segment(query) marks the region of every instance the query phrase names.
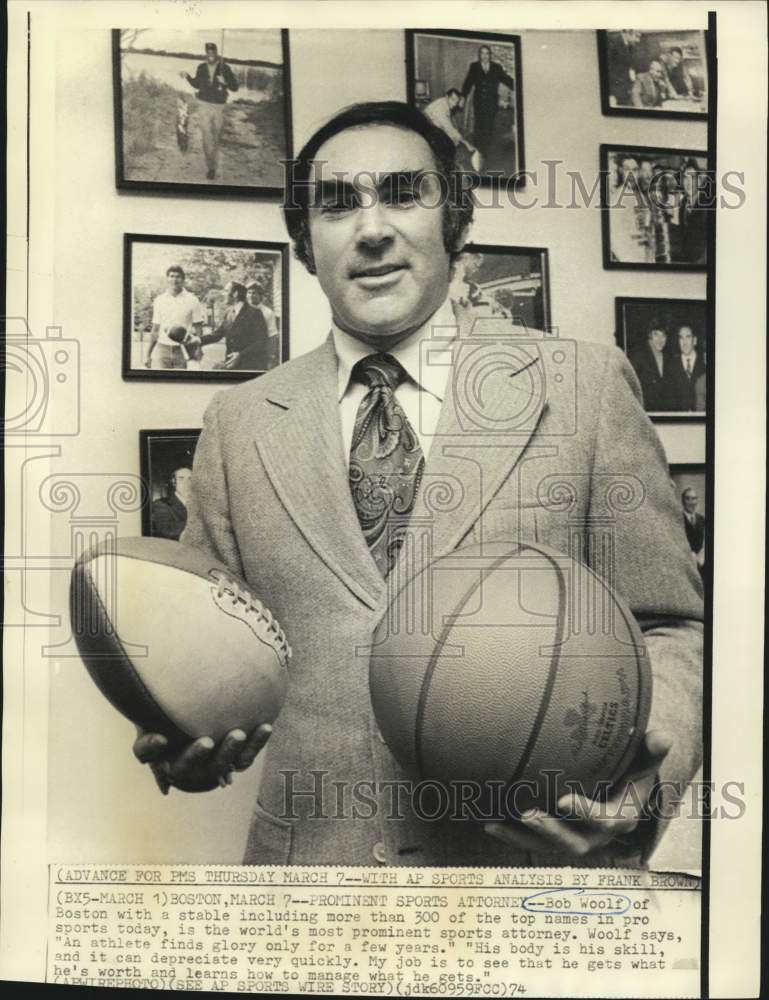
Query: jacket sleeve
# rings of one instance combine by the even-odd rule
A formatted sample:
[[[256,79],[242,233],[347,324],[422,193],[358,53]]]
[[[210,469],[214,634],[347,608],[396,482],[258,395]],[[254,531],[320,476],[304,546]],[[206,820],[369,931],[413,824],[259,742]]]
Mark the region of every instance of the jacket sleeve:
[[[643,853],[647,858],[659,841],[666,824],[702,759],[702,679],[703,605],[701,581],[688,546],[675,490],[670,479],[665,454],[650,420],[642,409],[639,383],[623,352],[613,348],[607,361],[592,466],[594,483],[600,473],[635,484],[638,504],[615,497],[613,508],[609,490],[594,489],[591,493],[591,516],[609,516],[615,520],[615,587],[627,600],[644,634],[653,677],[651,713],[647,729],[664,731],[675,741],[659,772],[658,792],[652,796],[651,820],[640,825],[637,836]]]
[[[243,578],[243,567],[237,543],[230,519],[229,494],[221,442],[219,419],[219,395],[211,400],[204,416],[204,424],[194,456],[191,490],[186,527],[180,539],[180,543],[200,549],[222,562],[237,576]]]
[[[224,79],[227,87],[230,91],[236,91],[240,88],[236,77],[230,66],[225,61],[222,65]]]
[[[462,86],[461,92],[464,97],[467,97],[475,82],[474,69],[475,65],[473,62],[469,68]]]

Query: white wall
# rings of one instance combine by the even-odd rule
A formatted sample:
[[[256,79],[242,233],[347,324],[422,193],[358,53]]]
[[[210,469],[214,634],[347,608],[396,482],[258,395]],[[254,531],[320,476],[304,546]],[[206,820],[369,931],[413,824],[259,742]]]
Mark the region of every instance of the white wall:
[[[68,444],[60,471],[139,473],[138,433],[141,428],[196,427],[216,386],[121,381],[123,232],[286,241],[277,202],[119,193],[115,190],[110,38],[107,30],[77,31],[58,39],[56,159],[52,175],[56,206],[56,271],[54,315],[68,337],[76,337],[81,344],[82,432]],[[62,659],[51,671],[50,853],[53,860],[239,861],[258,772],[238,777],[233,788],[203,796],[172,795],[161,800],[149,775],[131,758],[132,729],[104,702],[76,659]],[[522,32],[523,91],[526,167],[544,174],[542,160],[563,159],[565,169],[595,175],[599,142],[706,149],[705,123],[603,117],[600,112],[595,35],[591,32]],[[550,249],[552,320],[563,336],[613,343],[615,295],[705,298],[705,275],[604,271],[599,208],[514,210],[510,205],[478,213],[472,238],[478,242],[543,246]],[[402,31],[296,31],[290,33],[295,149],[299,148],[314,128],[342,105],[365,99],[405,99],[405,45]],[[291,354],[295,356],[316,346],[327,333],[328,308],[316,282],[293,259],[290,268]],[[672,463],[704,460],[704,425],[680,422],[658,428]],[[138,513],[121,520],[121,534],[140,533]],[[55,600],[65,609],[66,589],[63,578],[56,583]]]

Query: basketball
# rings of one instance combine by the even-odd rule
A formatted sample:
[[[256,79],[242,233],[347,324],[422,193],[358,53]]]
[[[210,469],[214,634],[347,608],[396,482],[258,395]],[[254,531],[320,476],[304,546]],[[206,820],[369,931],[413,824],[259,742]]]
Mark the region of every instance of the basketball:
[[[246,585],[221,564],[200,551],[170,540],[139,537],[112,540],[86,552],[76,563],[71,575],[70,606],[73,634],[86,668],[105,697],[126,717],[148,731],[163,733],[174,745],[207,735],[218,741],[233,728],[249,731],[276,718],[285,698],[290,647],[279,624]]]
[[[441,782],[501,782],[506,790],[515,785],[525,793],[515,799],[520,808],[543,807],[578,781],[587,795],[601,797],[625,773],[645,734],[651,699],[651,673],[642,633],[624,602],[597,573],[566,555],[533,542],[493,543],[464,547],[431,563],[397,591],[377,628],[372,645],[369,676],[372,707],[381,734],[399,764],[417,779]]]

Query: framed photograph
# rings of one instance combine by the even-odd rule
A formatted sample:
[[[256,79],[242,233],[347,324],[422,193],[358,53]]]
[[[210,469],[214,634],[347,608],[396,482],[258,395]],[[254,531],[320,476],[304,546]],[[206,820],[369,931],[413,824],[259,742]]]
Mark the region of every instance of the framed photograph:
[[[627,355],[640,381],[646,411],[653,417],[704,418],[706,409],[706,362],[708,347],[706,304],[704,300],[661,298],[633,298],[621,297],[616,299],[616,337],[618,345]]]
[[[706,489],[706,475],[705,466],[701,464],[670,464],[670,472],[671,480],[681,507],[681,515],[688,542],[700,573],[704,577],[705,573],[706,555],[705,549],[706,539],[707,500]]]
[[[113,30],[113,73],[117,187],[123,189],[254,196],[280,194],[284,188],[282,160],[292,157],[292,139],[288,32],[280,29],[210,29],[178,30],[122,28]]]
[[[479,175],[481,183],[490,185],[511,182],[518,186],[523,184],[521,173],[524,168],[523,110],[520,36],[506,34],[436,29],[437,30],[406,30],[407,99],[447,133],[456,144],[460,168]]]
[[[142,508],[142,535],[178,540],[186,524],[192,464],[201,429],[180,429],[176,430],[140,430],[139,435],[141,477],[145,485],[147,501]]]
[[[512,324],[531,329],[544,330],[551,327],[547,249],[476,244],[467,244],[456,262],[450,290],[451,297],[457,308],[472,311],[474,317],[489,317],[509,319]]]
[[[288,244],[277,243],[133,234],[124,234],[124,309],[123,378],[128,379],[157,379],[191,381],[241,381],[263,373],[288,359]]]
[[[713,205],[712,178],[706,154],[700,151],[652,147],[600,145],[600,158],[604,269],[705,271],[707,264],[708,235]]]
[[[622,30],[602,30],[597,32],[602,112],[607,115],[696,119],[706,119],[708,106],[708,73],[704,30],[672,30],[656,31]]]

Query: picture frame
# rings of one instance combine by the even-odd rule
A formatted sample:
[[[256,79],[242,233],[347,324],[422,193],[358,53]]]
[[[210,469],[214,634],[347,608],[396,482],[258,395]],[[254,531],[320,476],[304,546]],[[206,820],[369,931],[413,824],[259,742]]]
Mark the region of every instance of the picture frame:
[[[525,185],[525,163],[521,40],[520,35],[436,28],[405,30],[407,102],[422,110],[458,143],[457,152],[460,169],[476,175],[481,186],[518,188]],[[449,90],[458,90],[462,99],[458,104],[454,98],[446,105]],[[490,52],[489,64],[481,53],[482,48]]]
[[[628,144],[602,144],[599,148],[603,265],[605,269],[690,272],[707,270],[708,242],[714,206],[714,186],[707,153],[697,150]]]
[[[293,157],[289,38],[287,29],[192,29],[174,32],[151,29],[119,28],[112,30],[112,50],[116,188],[122,190],[182,194],[270,197],[284,193],[282,161]],[[201,74],[208,54],[205,46],[214,44],[220,52],[215,102],[201,99],[210,91],[195,88],[191,80],[206,82]],[[229,90],[233,79],[239,90]]]
[[[288,244],[264,241],[231,240],[218,238],[125,233],[124,242],[123,344],[122,375],[125,380],[219,381],[245,381],[277,366],[289,358]],[[182,271],[182,290],[189,302],[169,300],[169,282],[178,280],[168,271]],[[245,291],[244,307],[239,309],[237,301],[228,302],[228,294],[237,292],[240,302]],[[198,336],[202,339],[198,345],[189,339]]]
[[[706,300],[657,297],[616,297],[615,302],[615,333],[617,345],[627,356],[639,380],[647,413],[653,420],[704,420],[706,413],[707,354],[709,343]]]
[[[485,317],[510,319],[513,325],[536,330],[551,329],[551,316],[548,249],[541,247],[514,246],[468,243],[455,263],[450,293],[457,307],[471,309],[474,318]]]
[[[141,534],[145,537],[158,537],[177,541],[186,524],[186,505],[183,501],[189,489],[189,476],[185,472],[191,472],[194,455],[201,428],[187,429],[143,429],[139,431],[140,475],[145,488],[144,493],[145,499],[141,511]],[[182,471],[186,476],[180,478]]]
[[[709,89],[706,35],[705,30],[665,30],[656,31],[621,30],[600,30],[596,31],[602,114],[610,116],[669,118],[688,120],[707,120]]]
[[[694,559],[703,581],[706,579],[707,543],[707,532],[706,528],[708,515],[707,472],[705,463],[671,463],[669,467],[671,482],[681,508],[682,520],[687,539]]]

